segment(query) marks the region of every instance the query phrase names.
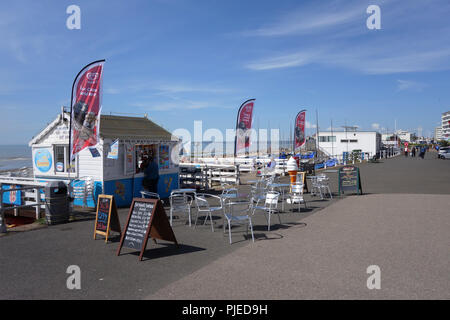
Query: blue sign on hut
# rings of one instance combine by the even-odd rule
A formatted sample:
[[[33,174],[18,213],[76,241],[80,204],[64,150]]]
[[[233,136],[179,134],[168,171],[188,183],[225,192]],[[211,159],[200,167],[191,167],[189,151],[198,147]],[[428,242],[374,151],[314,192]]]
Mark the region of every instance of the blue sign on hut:
[[[140,197],[143,189],[143,180],[144,176],[142,163],[146,157],[153,157],[154,161],[158,164],[160,177],[157,188],[160,197],[164,198],[170,195],[171,190],[178,188],[179,182],[179,171],[178,164],[173,162],[171,155],[180,140],[163,128],[145,117],[134,117],[110,115],[101,115],[100,124],[100,143],[94,148],[86,148],[79,153],[69,166],[69,133],[70,113],[63,111],[58,117],[28,143],[32,149],[33,167],[33,173],[36,180],[47,181],[54,179],[63,180],[71,184],[74,190],[85,190],[88,195],[83,198],[77,197],[73,204],[94,207],[99,194],[113,195],[118,206],[129,206],[132,202],[133,197]]]

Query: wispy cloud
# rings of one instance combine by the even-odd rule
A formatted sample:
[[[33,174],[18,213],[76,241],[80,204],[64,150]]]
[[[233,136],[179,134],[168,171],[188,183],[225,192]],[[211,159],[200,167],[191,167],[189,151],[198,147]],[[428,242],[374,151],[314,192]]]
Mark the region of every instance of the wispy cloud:
[[[105,88],[105,92],[112,94],[119,94],[125,92],[150,92],[154,95],[168,95],[186,93],[194,93],[217,94],[222,94],[229,93],[236,90],[230,88],[218,86],[199,84],[168,83],[162,83],[151,82],[144,80],[142,81],[132,81],[134,82],[118,85],[111,85]]]
[[[269,27],[263,27],[251,32],[243,32],[247,36],[266,36],[279,37],[296,35],[302,44],[300,49],[281,52],[245,63],[245,68],[258,71],[285,68],[301,67],[311,64],[319,64],[325,66],[334,66],[354,70],[367,74],[387,74],[411,72],[450,70],[450,27],[445,22],[447,17],[450,13],[450,2],[442,0],[435,0],[431,11],[428,3],[412,0],[407,5],[403,2],[396,1],[382,2],[382,30],[368,30],[365,25],[367,3],[363,1],[356,2],[350,1],[335,1],[330,5],[322,5],[319,10],[305,8],[302,12],[298,12],[282,17],[281,21]],[[296,16],[303,19],[292,19]]]
[[[302,66],[313,62],[319,53],[313,54],[306,52],[299,52],[292,54],[279,56],[261,60],[249,63],[246,66],[246,68],[254,70],[266,70],[283,68],[296,67]]]
[[[173,102],[150,103],[146,103],[138,102],[131,105],[137,107],[143,110],[154,111],[163,111],[186,110],[194,110],[218,107],[213,103],[202,101],[195,101],[179,100],[181,101]]]
[[[410,90],[417,91],[422,91],[427,85],[423,83],[413,81],[403,80],[397,80],[397,90],[400,91]]]
[[[310,123],[309,121],[305,121],[305,128],[308,129],[313,129],[317,128],[317,125],[315,124]]]
[[[286,14],[279,18],[277,22],[252,30],[242,32],[242,35],[247,36],[271,37],[278,36],[287,36],[292,35],[317,33],[332,28],[350,23],[361,17],[361,13],[364,12],[364,4],[355,2],[345,1],[333,1],[332,3],[322,4],[314,2],[314,6],[309,7]]]

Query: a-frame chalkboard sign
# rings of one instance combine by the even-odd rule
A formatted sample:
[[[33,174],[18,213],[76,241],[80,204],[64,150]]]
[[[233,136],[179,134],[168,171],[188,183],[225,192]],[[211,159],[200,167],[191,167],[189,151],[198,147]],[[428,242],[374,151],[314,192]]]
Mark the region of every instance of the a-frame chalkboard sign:
[[[350,165],[345,166],[340,168],[338,172],[338,176],[339,194],[347,192],[354,192],[361,196],[362,190],[360,172],[358,167]]]
[[[101,194],[98,197],[96,216],[94,231],[94,241],[97,235],[101,235],[105,236],[105,242],[107,242],[110,231],[121,233],[121,229],[114,197],[110,195],[105,195]]]
[[[122,246],[140,251],[139,260],[141,261],[147,244],[148,238],[165,240],[173,242],[178,245],[177,241],[169,222],[163,206],[160,200],[156,199],[140,198],[134,198],[131,205],[125,229],[122,235],[117,254],[119,256]]]

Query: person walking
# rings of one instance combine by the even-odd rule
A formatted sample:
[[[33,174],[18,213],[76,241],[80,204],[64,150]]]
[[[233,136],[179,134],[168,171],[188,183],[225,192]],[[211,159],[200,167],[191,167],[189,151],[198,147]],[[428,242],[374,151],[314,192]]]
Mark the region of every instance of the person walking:
[[[426,148],[427,147],[423,146],[420,148],[420,153],[419,155],[423,160],[426,152]]]
[[[405,146],[404,150],[404,154],[406,158],[408,155],[408,147]]]
[[[415,157],[416,155],[416,148],[414,148],[416,147],[412,148],[412,157]]]
[[[157,164],[152,156],[149,157],[149,158],[147,167],[144,170],[144,176],[143,185],[144,189],[150,192],[158,193],[157,191],[157,187],[159,179],[159,168]]]

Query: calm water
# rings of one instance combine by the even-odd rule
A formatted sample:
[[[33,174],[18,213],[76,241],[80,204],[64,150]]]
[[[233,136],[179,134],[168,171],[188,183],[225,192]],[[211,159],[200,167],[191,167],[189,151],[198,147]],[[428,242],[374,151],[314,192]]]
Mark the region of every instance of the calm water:
[[[217,143],[213,142],[209,142],[203,141],[202,145],[202,149],[200,149],[199,143],[193,142],[191,144],[191,149],[193,154],[202,154],[205,156],[211,156],[211,151],[215,155],[220,156],[225,155],[230,156],[234,154],[234,141],[230,142]],[[292,149],[292,141],[278,141],[278,149]],[[263,154],[263,149],[272,147],[269,140],[265,146],[262,142],[260,145],[260,150]],[[250,147],[250,152],[255,153],[258,151],[256,144],[252,144],[251,149]]]
[[[0,171],[19,169],[25,167],[32,167],[32,157],[31,148],[27,145],[0,145]]]
[[[4,171],[24,168],[25,167],[32,168],[32,157],[31,148],[27,145],[0,145],[0,171]],[[215,146],[216,151],[216,155],[229,153],[229,155],[233,154],[234,150],[234,142],[228,142],[222,144],[222,152],[219,152],[220,148],[219,145]],[[214,143],[208,142],[203,142],[203,150],[210,151],[214,148]],[[287,147],[291,147],[291,142],[283,141],[279,141],[279,148]],[[199,151],[199,146],[192,142],[192,149],[194,154],[198,149]],[[207,156],[208,152],[205,152],[205,156]],[[256,152],[256,146],[255,149]]]

